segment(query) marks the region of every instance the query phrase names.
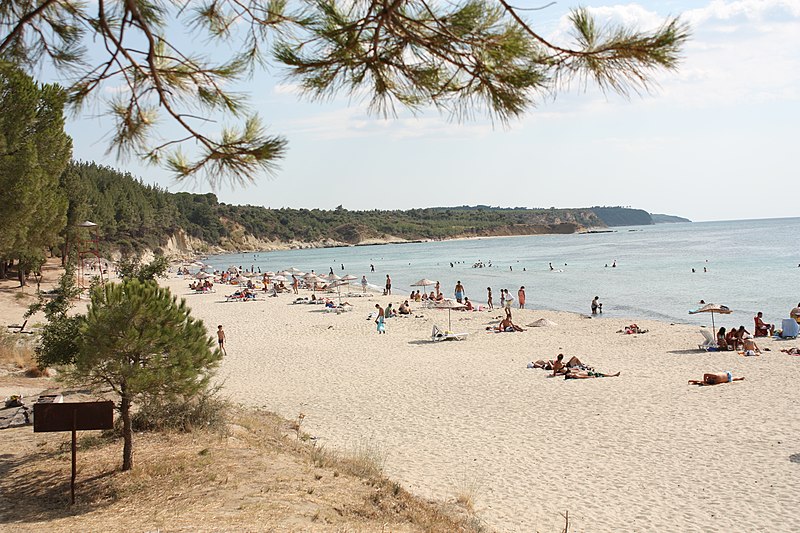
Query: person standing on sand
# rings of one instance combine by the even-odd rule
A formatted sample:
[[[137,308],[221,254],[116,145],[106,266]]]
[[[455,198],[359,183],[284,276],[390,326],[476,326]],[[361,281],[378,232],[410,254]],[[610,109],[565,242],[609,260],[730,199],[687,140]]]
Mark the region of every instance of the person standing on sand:
[[[375,320],[377,327],[377,332],[380,334],[386,334],[385,325],[385,312],[383,308],[379,304],[375,304],[375,308],[378,310],[378,314]]]
[[[525,305],[526,298],[525,287],[523,286],[522,285],[518,291],[518,301],[519,309],[524,309]]]
[[[365,275],[362,275],[361,283],[362,287],[362,292],[365,293],[367,292],[368,281]]]
[[[487,292],[488,294],[487,299],[487,303],[489,310],[493,310],[494,308],[493,306],[492,291],[491,287],[487,287]]]
[[[218,329],[217,333],[218,337],[218,343],[220,351],[226,356],[227,356],[225,345],[226,336],[222,325],[218,325]]]
[[[506,289],[501,288],[500,299],[500,306],[501,308],[505,308]]]
[[[299,282],[298,278],[294,275],[292,275],[292,287],[294,294],[298,294]]]
[[[436,281],[435,288],[435,295],[436,299],[438,299],[440,294],[440,282],[438,281]]]
[[[385,291],[387,295],[391,295],[392,293],[391,294],[392,281],[389,274],[386,275]]]
[[[511,309],[513,305],[514,299],[511,295],[510,292],[506,289],[505,311],[508,318],[511,318]]]
[[[459,303],[463,303],[463,301],[465,294],[464,288],[460,280],[458,280],[454,290],[454,294],[457,302]]]

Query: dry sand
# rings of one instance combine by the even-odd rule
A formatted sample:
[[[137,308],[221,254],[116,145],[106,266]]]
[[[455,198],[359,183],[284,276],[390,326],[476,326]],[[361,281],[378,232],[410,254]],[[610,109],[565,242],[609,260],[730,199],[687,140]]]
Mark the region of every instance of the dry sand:
[[[490,334],[484,330],[501,312],[452,312],[453,330],[469,332],[468,341],[431,343],[432,324],[447,327],[447,311],[414,309],[416,317],[387,319],[388,335],[378,335],[369,315],[376,303],[399,302],[401,297],[348,298],[355,311],[336,315],[313,305],[292,305],[290,295],[243,303],[224,303],[224,294],[234,289],[219,285],[217,294],[187,295],[188,281],[174,278],[166,282],[176,294],[185,296],[196,316],[204,320],[211,333],[222,323],[228,338],[228,354],[219,372],[229,396],[243,404],[269,408],[291,419],[304,412],[303,429],[331,447],[379,446],[386,455],[387,474],[423,497],[446,498],[473,490],[479,516],[494,530],[548,533],[563,527],[562,511],[570,511],[571,531],[771,531],[800,531],[800,454],[800,420],[797,416],[800,359],[779,352],[800,342],[759,340],[760,347],[771,349],[760,357],[744,357],[734,353],[704,353],[695,348],[702,338],[696,326],[613,318],[589,319],[566,313],[514,310],[515,323],[526,324],[544,316],[559,325],[516,333]],[[621,377],[570,381],[548,377],[546,371],[525,368],[529,361],[558,354],[575,355],[602,372],[622,372]],[[688,379],[700,379],[705,372],[729,371],[747,380],[713,387],[687,386]],[[649,330],[645,335],[624,335],[615,332],[632,321]],[[723,326],[752,325],[752,318],[734,315],[718,320]]]

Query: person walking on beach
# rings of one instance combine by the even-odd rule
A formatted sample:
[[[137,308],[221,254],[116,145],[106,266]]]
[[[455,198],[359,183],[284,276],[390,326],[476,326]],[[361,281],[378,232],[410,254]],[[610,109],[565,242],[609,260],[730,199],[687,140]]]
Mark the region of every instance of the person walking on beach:
[[[299,282],[298,278],[294,275],[292,275],[292,287],[294,294],[298,294]]]
[[[380,334],[386,334],[385,325],[385,312],[383,308],[379,304],[375,304],[375,308],[378,310],[377,315],[375,322],[377,326],[377,332]]]
[[[391,294],[392,281],[389,274],[386,275],[385,291],[387,295],[391,295],[392,293]]]
[[[599,302],[599,296],[595,296],[591,303],[591,309],[592,315],[597,315],[598,309],[599,308],[601,304]]]
[[[365,275],[362,275],[361,283],[362,287],[362,292],[365,293],[367,292],[368,281]]]
[[[519,309],[524,309],[525,305],[526,298],[525,287],[523,286],[522,285],[518,291],[518,301]]]
[[[463,303],[464,296],[465,296],[464,292],[464,288],[460,280],[456,284],[454,292],[456,300],[459,303]]]
[[[226,336],[222,325],[218,325],[218,330],[217,332],[219,349],[226,357],[227,355],[225,344]]]
[[[500,298],[500,306],[501,308],[505,308],[505,304],[506,290],[502,288],[501,287]]]
[[[489,309],[492,310],[494,309],[493,304],[492,294],[492,290],[491,287],[487,287],[487,294],[488,292],[487,300],[487,304]]]

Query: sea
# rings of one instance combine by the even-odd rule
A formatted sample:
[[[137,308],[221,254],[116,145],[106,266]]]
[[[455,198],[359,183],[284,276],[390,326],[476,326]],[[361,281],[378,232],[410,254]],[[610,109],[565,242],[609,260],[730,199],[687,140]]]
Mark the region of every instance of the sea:
[[[218,270],[234,266],[266,272],[294,268],[323,275],[332,271],[339,275],[366,276],[373,289],[383,289],[387,273],[391,276],[393,294],[401,298],[417,288],[410,285],[423,278],[438,281],[446,297],[453,297],[454,287],[461,280],[470,299],[479,304],[487,303],[487,287],[491,287],[496,307],[503,287],[516,298],[518,288],[525,286],[528,308],[574,312],[589,314],[592,299],[598,295],[603,306],[602,319],[653,319],[677,323],[711,324],[708,314],[689,315],[689,311],[701,306],[700,302],[724,304],[733,310],[733,314],[715,318],[716,325],[753,327],[753,315],[763,310],[765,321],[779,324],[800,301],[800,218],[677,223],[612,228],[609,232],[482,238],[442,241],[232,254],[209,257],[205,262]],[[353,281],[353,291],[361,291],[360,281]]]

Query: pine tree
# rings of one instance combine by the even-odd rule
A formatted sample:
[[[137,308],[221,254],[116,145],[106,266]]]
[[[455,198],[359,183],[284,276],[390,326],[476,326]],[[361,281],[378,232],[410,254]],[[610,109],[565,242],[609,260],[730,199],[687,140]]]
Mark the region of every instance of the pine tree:
[[[123,471],[133,467],[131,405],[145,395],[162,397],[166,402],[179,397],[190,397],[205,389],[222,356],[201,321],[192,318],[184,300],[179,303],[168,289],[160,287],[154,282],[141,282],[135,278],[121,283],[107,284],[95,288],[82,330],[79,353],[76,358],[75,376],[99,387],[107,387],[120,397],[118,407],[123,424]]]
[[[652,33],[624,26],[598,24],[587,9],[575,9],[570,16],[572,42],[551,42],[532,28],[539,10],[516,7],[503,0],[469,0],[439,3],[431,0],[369,0],[356,2],[337,0],[217,0],[201,1],[107,0],[98,4],[67,0],[7,0],[0,3],[0,58],[35,72],[43,59],[71,76],[70,103],[78,109],[90,98],[105,95],[104,88],[126,88],[104,102],[116,124],[110,147],[121,155],[135,154],[150,162],[162,164],[182,179],[202,171],[213,186],[225,178],[236,183],[252,181],[259,172],[272,172],[287,150],[283,136],[266,134],[259,117],[249,112],[245,98],[231,87],[274,61],[285,67],[311,98],[364,95],[376,114],[393,115],[397,107],[418,111],[431,106],[459,120],[484,113],[501,122],[520,116],[573,80],[625,94],[646,91],[655,71],[676,68],[689,33],[687,25],[672,17]],[[211,135],[206,125],[209,116],[239,119],[239,125]],[[180,130],[176,137],[161,142],[155,132],[164,117]],[[187,46],[172,37],[185,30],[194,37]],[[193,44],[202,42],[217,53],[199,54]],[[193,144],[198,148],[192,155],[180,149]],[[92,55],[84,47],[94,45]]]
[[[44,260],[44,250],[57,244],[60,233],[66,222],[67,201],[59,187],[59,179],[71,156],[71,140],[64,131],[63,107],[67,95],[61,88],[51,85],[38,85],[20,70],[7,66],[0,66],[0,137],[0,223],[4,224],[0,236],[0,258],[19,261],[20,284],[24,286],[26,272]]]

